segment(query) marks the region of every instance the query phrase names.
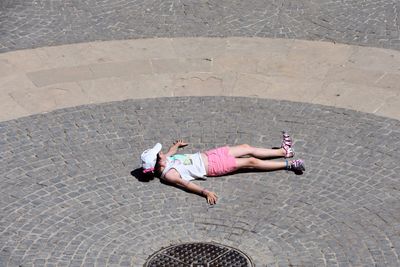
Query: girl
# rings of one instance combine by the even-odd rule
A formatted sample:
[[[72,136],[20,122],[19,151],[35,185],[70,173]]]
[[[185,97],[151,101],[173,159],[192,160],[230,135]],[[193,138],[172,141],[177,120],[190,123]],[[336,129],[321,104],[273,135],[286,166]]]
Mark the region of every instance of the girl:
[[[176,140],[165,155],[161,150],[162,146],[159,142],[152,148],[143,152],[141,156],[143,172],[147,173],[151,172],[168,182],[182,187],[190,191],[206,197],[208,203],[212,205],[216,203],[217,199],[216,194],[192,182],[192,180],[209,176],[221,176],[242,169],[253,169],[266,171],[279,170],[290,170],[296,172],[301,172],[305,171],[304,161],[300,159],[296,160],[273,161],[269,160],[265,160],[266,158],[277,157],[290,158],[294,156],[294,151],[292,147],[292,139],[286,132],[282,132],[282,143],[279,149],[258,148],[245,144],[234,146],[226,146],[217,148],[203,152],[198,152],[194,154],[176,154],[179,148],[189,145],[182,140]]]

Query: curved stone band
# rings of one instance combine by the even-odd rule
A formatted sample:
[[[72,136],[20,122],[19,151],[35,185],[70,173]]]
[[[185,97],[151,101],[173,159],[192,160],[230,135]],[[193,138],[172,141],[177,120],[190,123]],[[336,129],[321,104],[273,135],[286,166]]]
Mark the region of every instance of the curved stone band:
[[[7,120],[66,107],[128,99],[182,96],[240,96],[266,98],[304,102],[347,108],[393,118],[400,119],[400,87],[400,51],[343,45],[324,42],[315,42],[295,40],[251,38],[203,38],[157,39],[133,40],[90,43],[51,47],[0,54],[0,101],[2,108],[0,120]]]

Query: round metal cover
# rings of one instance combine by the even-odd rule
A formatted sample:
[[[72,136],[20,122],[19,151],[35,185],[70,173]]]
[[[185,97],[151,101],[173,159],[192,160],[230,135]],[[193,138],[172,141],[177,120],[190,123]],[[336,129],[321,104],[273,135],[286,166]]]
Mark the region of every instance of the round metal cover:
[[[144,265],[146,267],[224,267],[254,267],[249,257],[239,250],[231,247],[215,243],[199,243],[187,243],[170,246],[159,251],[152,255]]]

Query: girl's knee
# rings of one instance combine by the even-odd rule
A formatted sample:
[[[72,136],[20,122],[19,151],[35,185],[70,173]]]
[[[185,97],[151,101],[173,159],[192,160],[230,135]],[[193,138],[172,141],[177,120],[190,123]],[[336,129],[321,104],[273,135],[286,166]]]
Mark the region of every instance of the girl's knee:
[[[258,166],[258,162],[260,161],[259,159],[252,157],[250,157],[246,160],[248,160],[248,166],[250,167],[254,167]]]
[[[259,164],[259,159],[253,157],[250,157],[246,158],[236,158],[236,165],[237,169],[244,168],[253,168],[258,166]]]
[[[235,158],[253,154],[253,152],[254,148],[247,144],[239,144],[241,145],[232,146],[234,147],[229,147],[229,154]]]
[[[247,152],[251,152],[253,148],[253,147],[247,144],[241,144],[240,146],[242,147],[240,148]]]

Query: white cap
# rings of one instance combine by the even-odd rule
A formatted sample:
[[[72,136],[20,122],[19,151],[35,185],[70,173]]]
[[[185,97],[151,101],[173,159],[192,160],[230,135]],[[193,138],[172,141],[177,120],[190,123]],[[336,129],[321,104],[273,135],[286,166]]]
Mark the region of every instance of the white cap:
[[[161,151],[162,147],[163,146],[159,143],[157,143],[153,148],[145,150],[141,155],[141,163],[143,170],[144,173],[151,172],[153,171],[156,164],[157,158],[157,154]]]

